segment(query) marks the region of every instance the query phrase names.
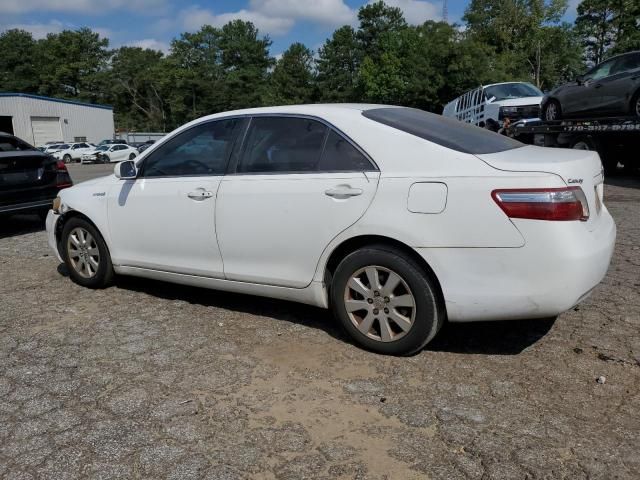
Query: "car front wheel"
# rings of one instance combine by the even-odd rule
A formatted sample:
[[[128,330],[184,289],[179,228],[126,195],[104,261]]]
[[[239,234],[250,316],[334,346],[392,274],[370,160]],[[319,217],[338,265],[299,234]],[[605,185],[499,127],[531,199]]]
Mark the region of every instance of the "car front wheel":
[[[420,350],[436,335],[443,323],[444,312],[439,302],[434,284],[422,267],[409,256],[398,250],[381,245],[363,248],[346,256],[337,267],[331,283],[331,302],[334,313],[350,336],[360,345],[375,352],[394,355],[409,355]]]
[[[67,221],[64,226],[61,239],[62,255],[64,261],[74,282],[89,288],[102,288],[110,284],[114,274],[109,252],[103,238],[94,226],[89,222],[81,218],[76,217]]]
[[[63,157],[63,161],[66,165],[67,164],[71,163],[72,158],[71,157],[69,154],[65,154]]]

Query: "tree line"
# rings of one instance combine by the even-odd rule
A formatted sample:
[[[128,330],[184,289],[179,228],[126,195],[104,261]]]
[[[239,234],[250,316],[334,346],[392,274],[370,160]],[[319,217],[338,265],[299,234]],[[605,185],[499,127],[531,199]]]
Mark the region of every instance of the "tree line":
[[[408,25],[401,10],[379,1],[359,8],[357,28],[347,25],[337,29],[315,53],[301,43],[293,43],[277,60],[270,55],[271,40],[249,22],[234,20],[219,28],[206,25],[196,32],[185,32],[171,42],[169,53],[129,46],[109,50],[109,40],[88,28],[51,34],[37,41],[25,30],[7,30],[0,34],[0,91],[22,92],[113,105],[117,129],[145,131],[168,131],[199,116],[226,110],[267,105],[329,102],[367,102],[406,105],[440,113],[444,104],[469,89],[492,82],[522,80],[546,89],[573,78],[588,67],[614,54],[640,48],[640,0],[584,0],[578,7],[574,25],[561,21],[567,9],[567,0],[471,0],[460,26],[429,20],[420,25]]]

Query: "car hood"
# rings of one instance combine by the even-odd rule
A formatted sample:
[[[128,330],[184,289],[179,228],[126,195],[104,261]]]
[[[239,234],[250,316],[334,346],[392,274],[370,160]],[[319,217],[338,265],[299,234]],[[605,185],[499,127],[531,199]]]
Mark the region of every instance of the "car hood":
[[[521,106],[536,105],[540,105],[543,98],[542,96],[534,96],[530,97],[524,97],[511,99],[497,100],[490,103],[495,104],[501,106]]]

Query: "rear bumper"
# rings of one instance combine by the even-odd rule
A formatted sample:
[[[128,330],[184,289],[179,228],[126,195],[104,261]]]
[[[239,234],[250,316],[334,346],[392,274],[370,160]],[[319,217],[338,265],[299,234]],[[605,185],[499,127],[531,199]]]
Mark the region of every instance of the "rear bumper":
[[[39,210],[45,207],[50,207],[53,201],[53,197],[49,199],[8,205],[0,206],[0,213],[21,212],[26,212],[32,210]]]
[[[556,222],[537,222],[518,226],[528,241],[522,248],[469,248],[417,249],[433,269],[441,284],[449,321],[458,322],[543,318],[556,316],[572,308],[586,298],[605,276],[614,250],[617,227],[605,209],[596,230],[589,232],[576,222],[560,225]]]
[[[53,251],[60,262],[63,262],[62,258],[58,249],[56,234],[57,223],[61,215],[55,213],[53,210],[49,210],[47,215],[45,224],[46,228],[47,238],[49,246]]]

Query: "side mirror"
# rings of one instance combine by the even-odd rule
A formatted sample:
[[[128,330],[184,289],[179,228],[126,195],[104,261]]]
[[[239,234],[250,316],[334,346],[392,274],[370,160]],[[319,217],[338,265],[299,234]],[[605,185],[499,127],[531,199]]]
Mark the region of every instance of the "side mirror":
[[[117,178],[123,180],[135,179],[137,174],[137,169],[134,161],[124,161],[116,164],[114,168],[114,173]]]

